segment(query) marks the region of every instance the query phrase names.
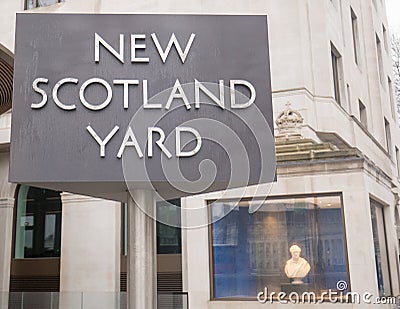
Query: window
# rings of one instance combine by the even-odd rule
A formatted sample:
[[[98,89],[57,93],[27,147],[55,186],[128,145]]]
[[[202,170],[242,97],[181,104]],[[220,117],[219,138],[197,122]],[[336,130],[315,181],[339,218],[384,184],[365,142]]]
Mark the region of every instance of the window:
[[[21,185],[19,188],[17,198],[17,209],[15,229],[15,259],[50,257],[59,257],[61,244],[61,201],[60,192]]]
[[[394,120],[396,116],[395,105],[393,97],[394,93],[393,92],[393,87],[392,82],[389,76],[388,79],[388,84],[389,94],[388,92],[390,105],[391,109],[392,117]]]
[[[398,147],[396,145],[395,149],[396,161],[397,171],[398,175],[396,176],[400,177],[400,155]]]
[[[382,24],[383,37],[384,45],[386,51],[387,53],[389,48],[388,46],[387,33],[386,26],[385,28],[384,24]]]
[[[157,202],[157,218],[165,218],[160,220],[165,222],[167,217],[169,218],[172,217],[176,220],[176,226],[170,226],[157,221],[157,254],[181,254],[181,228],[177,227],[181,225],[181,217],[180,208],[181,202],[179,198],[175,200]],[[172,220],[168,220],[168,222],[172,222]]]
[[[350,86],[348,83],[346,87],[347,91],[347,96],[348,108],[351,114],[352,107],[351,104],[352,104],[351,97],[351,91]]]
[[[350,8],[351,13],[352,33],[353,42],[354,58],[356,63],[358,64],[360,55],[359,54],[360,47],[359,46],[359,41],[358,24],[357,17],[352,8]]]
[[[331,55],[332,67],[333,79],[334,93],[334,97],[336,101],[340,106],[341,104],[341,98],[340,91],[341,91],[340,87],[342,70],[341,67],[341,57],[337,50],[335,49],[333,45],[331,45]]]
[[[291,260],[290,248],[294,245],[300,247],[301,251],[300,255],[309,266],[309,273],[301,278],[307,291],[319,294],[329,289],[336,290],[336,283],[341,280],[348,282],[347,259],[342,213],[341,196],[311,196],[313,197],[272,199],[265,201],[248,201],[244,200],[238,203],[231,201],[218,201],[210,204],[211,215],[215,218],[219,218],[220,213],[231,210],[226,216],[211,225],[212,262],[213,298],[255,298],[258,293],[267,287],[269,291],[278,293],[283,291],[289,294],[295,285],[291,283],[290,274],[286,275],[285,267]],[[257,212],[249,214],[248,209],[251,203],[263,203]]]
[[[381,83],[383,86],[383,74],[384,74],[383,70],[383,66],[382,51],[381,42],[377,34],[376,36],[376,44],[377,52],[379,77]]]
[[[181,222],[181,218],[180,207],[181,203],[180,199],[173,200],[157,202],[156,207],[157,218],[165,222],[167,217],[173,217],[176,222],[175,226],[169,226],[157,221],[156,225],[157,237],[157,254],[181,254],[181,228],[177,227],[176,226],[180,226]],[[122,250],[123,255],[128,255],[128,208],[126,203],[123,204],[122,219],[123,223],[122,240]],[[173,222],[173,220],[168,220],[168,222]]]
[[[386,141],[386,149],[389,154],[391,154],[391,140],[390,125],[386,118],[384,118],[385,137]]]
[[[364,104],[359,99],[359,107],[360,121],[362,125],[366,128],[367,128],[367,117],[366,108]]]
[[[47,6],[62,2],[64,2],[64,0],[25,0],[25,10],[28,10],[39,7]]]
[[[391,287],[389,265],[389,261],[387,243],[385,221],[384,211],[384,207],[374,200],[370,198],[370,205],[373,236],[375,256],[376,269],[377,275],[378,287],[380,296],[388,295],[392,295]]]

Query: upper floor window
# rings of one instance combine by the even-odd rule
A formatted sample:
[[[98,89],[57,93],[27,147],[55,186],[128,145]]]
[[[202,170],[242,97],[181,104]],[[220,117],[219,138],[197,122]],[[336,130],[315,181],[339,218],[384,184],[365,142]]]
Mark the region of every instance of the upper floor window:
[[[388,81],[389,97],[389,101],[391,109],[392,117],[394,120],[397,117],[395,108],[395,104],[393,96],[394,95],[393,91],[393,87],[392,82],[390,78],[391,77],[388,77]]]
[[[391,154],[391,140],[390,125],[387,119],[385,117],[384,119],[384,127],[385,131],[386,147],[388,153]]]
[[[383,64],[381,40],[379,38],[377,34],[376,35],[376,46],[377,50],[378,68],[379,78],[382,85],[383,85],[384,81],[384,71]]]
[[[382,25],[383,36],[384,46],[387,53],[389,49],[389,47],[387,35],[387,31],[385,26],[384,25],[383,23]]]
[[[400,153],[398,148],[396,145],[395,150],[396,161],[397,171],[397,176],[400,177]]]
[[[355,61],[358,65],[360,56],[359,52],[360,48],[359,47],[359,37],[358,22],[357,17],[355,13],[352,8],[350,8],[351,14],[352,31],[353,45],[354,55]]]
[[[335,47],[331,44],[331,52],[332,70],[333,78],[334,94],[334,98],[339,105],[341,105],[341,83],[343,79],[342,76],[342,69],[341,56]]]
[[[367,128],[367,114],[365,105],[363,104],[361,100],[359,100],[359,107],[360,121],[362,125],[366,128]]]
[[[47,6],[62,2],[64,2],[64,0],[25,0],[25,10],[33,9],[34,8]]]
[[[61,199],[60,192],[45,189],[37,188],[22,185],[19,187],[16,204],[15,237],[15,259],[29,258],[56,257],[60,257],[61,239]]]

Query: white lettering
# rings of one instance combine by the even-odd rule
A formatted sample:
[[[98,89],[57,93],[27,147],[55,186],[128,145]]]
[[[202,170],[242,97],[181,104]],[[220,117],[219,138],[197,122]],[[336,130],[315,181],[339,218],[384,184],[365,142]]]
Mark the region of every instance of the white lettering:
[[[154,43],[163,62],[164,63],[165,63],[170,51],[172,47],[172,45],[174,45],[180,57],[182,63],[184,63],[188,54],[195,37],[195,33],[192,33],[186,46],[184,51],[182,51],[182,49],[174,33],[172,33],[171,37],[165,50],[164,52],[162,48],[155,33],[152,33],[151,36]]]
[[[162,104],[157,104],[153,103],[153,104],[148,103],[148,82],[147,80],[143,80],[143,108],[146,109],[160,109],[162,108]]]
[[[176,130],[176,156],[179,157],[187,157],[194,156],[200,149],[202,144],[202,140],[200,135],[198,131],[193,128],[189,127],[177,127]],[[196,138],[197,142],[196,146],[193,150],[185,152],[181,151],[181,132],[189,132],[193,134]]]
[[[46,78],[36,78],[33,82],[32,86],[34,91],[42,95],[42,98],[41,102],[37,103],[32,103],[31,106],[32,109],[38,109],[44,107],[47,102],[48,97],[46,92],[42,89],[41,90],[38,86],[39,83],[48,83],[48,79]]]
[[[149,58],[147,57],[136,57],[136,49],[145,49],[147,45],[143,44],[137,44],[136,41],[138,39],[142,39],[142,40],[146,38],[146,35],[144,34],[131,34],[131,62],[149,62]]]
[[[256,93],[255,89],[252,84],[244,80],[230,80],[230,88],[231,104],[231,108],[235,108],[240,109],[246,108],[253,104],[256,98]],[[236,93],[235,88],[236,85],[241,85],[245,86],[249,89],[251,93],[250,100],[247,102],[239,104],[236,103],[236,99],[235,94]]]
[[[76,84],[78,83],[78,79],[74,78],[64,78],[57,82],[53,89],[52,93],[53,99],[57,106],[64,110],[66,110],[68,111],[76,109],[76,107],[74,104],[68,105],[63,104],[59,99],[58,96],[58,91],[61,86],[66,83],[72,83]]]
[[[129,105],[129,85],[137,85],[139,84],[139,80],[132,80],[126,79],[123,79],[119,80],[115,80],[114,79],[113,84],[118,85],[123,85],[123,105],[124,109],[128,109]]]
[[[216,103],[223,109],[224,109],[224,84],[223,80],[219,80],[219,99],[208,89],[200,82],[196,79],[195,80],[195,107],[196,109],[200,108],[200,90],[210,98]]]
[[[121,158],[125,149],[125,147],[130,146],[136,147],[135,148],[136,150],[139,157],[139,158],[143,158],[143,154],[141,150],[137,140],[130,126],[129,126],[124,137],[124,139],[117,154],[117,158]]]
[[[182,99],[188,111],[191,107],[187,97],[184,92],[182,87],[178,79],[177,79],[172,89],[166,105],[165,108],[166,109],[168,110],[170,107],[173,100],[174,99]],[[178,94],[177,92],[178,90]]]
[[[155,132],[159,133],[160,137],[155,143],[161,150],[169,159],[173,156],[172,155],[168,150],[163,143],[165,140],[165,134],[163,130],[161,128],[157,127],[149,127],[148,130],[148,157],[152,157],[153,155],[153,132]]]
[[[100,157],[105,157],[105,147],[106,145],[110,140],[117,132],[119,129],[118,125],[117,127],[116,125],[112,130],[106,137],[103,141],[89,124],[86,129],[87,129],[94,139],[96,140],[100,147]]]
[[[108,105],[111,101],[112,97],[112,91],[111,87],[108,82],[102,79],[98,78],[91,78],[82,84],[81,89],[80,87],[79,95],[81,103],[87,108],[91,110],[96,111],[103,109],[108,106]],[[107,92],[107,96],[106,100],[102,103],[98,105],[93,105],[88,102],[85,98],[84,94],[86,87],[94,83],[98,83],[102,85],[106,88]]]
[[[119,51],[120,52],[118,52],[102,38],[99,34],[95,33],[95,62],[99,62],[100,60],[100,44],[104,46],[108,51],[122,63],[124,63],[124,35],[120,33]]]

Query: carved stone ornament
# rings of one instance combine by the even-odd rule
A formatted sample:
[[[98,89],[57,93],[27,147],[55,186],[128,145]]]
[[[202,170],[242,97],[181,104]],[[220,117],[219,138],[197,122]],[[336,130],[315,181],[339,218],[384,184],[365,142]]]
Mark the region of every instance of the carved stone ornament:
[[[291,108],[291,103],[287,101],[286,105],[286,109],[279,114],[275,122],[277,126],[279,134],[275,138],[282,139],[297,139],[302,138],[301,131],[301,127],[304,120],[299,112]]]

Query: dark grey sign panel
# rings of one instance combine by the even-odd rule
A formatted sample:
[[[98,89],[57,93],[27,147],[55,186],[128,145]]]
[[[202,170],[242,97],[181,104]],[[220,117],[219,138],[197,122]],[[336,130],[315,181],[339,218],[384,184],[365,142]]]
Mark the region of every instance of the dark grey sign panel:
[[[108,198],[122,199],[128,187],[153,188],[166,198],[176,197],[273,181],[275,173],[275,152],[274,148],[267,22],[266,16],[170,15],[97,15],[75,14],[18,14],[16,32],[14,88],[11,141],[10,181]]]

